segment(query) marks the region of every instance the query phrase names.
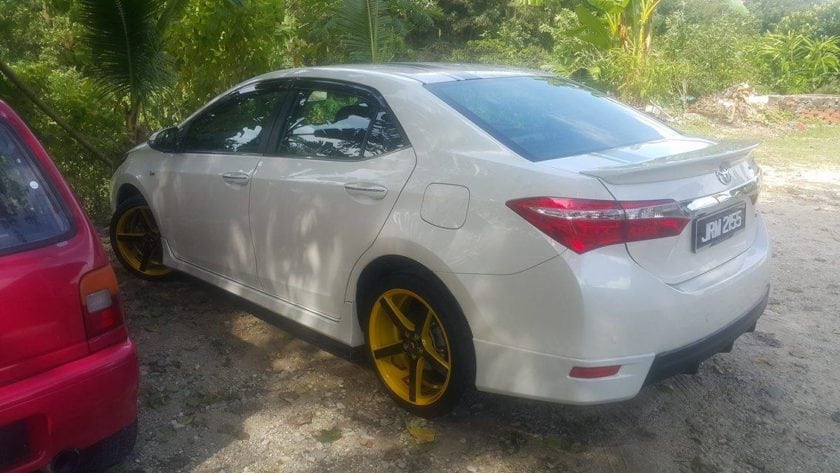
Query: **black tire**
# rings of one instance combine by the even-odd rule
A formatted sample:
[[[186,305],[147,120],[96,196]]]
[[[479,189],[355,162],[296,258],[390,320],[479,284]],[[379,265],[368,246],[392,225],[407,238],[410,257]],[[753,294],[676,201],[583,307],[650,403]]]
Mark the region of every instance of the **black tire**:
[[[138,266],[138,259],[125,253],[118,240],[118,227],[120,220],[130,212],[135,212],[142,208],[148,208],[148,204],[142,196],[135,196],[125,200],[119,204],[111,219],[109,236],[112,248],[119,262],[131,274],[139,278],[151,281],[160,281],[170,279],[174,273],[172,269],[164,267],[161,263],[155,263],[153,270],[147,267],[145,271],[141,271],[142,266]],[[149,245],[157,244],[154,250],[156,258],[162,259],[162,248],[156,222],[150,212],[148,213],[153,229],[149,228],[149,232],[157,232],[154,238],[150,237]],[[154,243],[150,240],[156,240]]]
[[[381,383],[390,396],[401,406],[413,414],[421,417],[432,418],[448,414],[456,407],[467,390],[473,388],[475,380],[475,356],[471,332],[459,305],[444,285],[433,276],[416,271],[400,271],[386,276],[372,284],[368,292],[360,296],[360,322],[365,336],[366,352]],[[384,293],[396,289],[407,290],[423,298],[436,314],[436,320],[440,321],[449,345],[450,363],[450,378],[439,398],[429,405],[417,405],[402,397],[391,389],[376,364],[371,346],[370,319],[374,305]]]

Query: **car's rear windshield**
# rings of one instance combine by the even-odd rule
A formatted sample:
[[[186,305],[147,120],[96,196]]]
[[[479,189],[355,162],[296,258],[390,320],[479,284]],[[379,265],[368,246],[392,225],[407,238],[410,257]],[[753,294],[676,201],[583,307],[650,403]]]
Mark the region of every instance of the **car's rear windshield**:
[[[425,85],[429,90],[514,151],[533,162],[588,153],[661,139],[674,131],[625,105],[620,104],[592,90],[555,77],[525,76],[442,82]]]
[[[0,255],[21,251],[59,240],[70,232],[71,224],[66,212],[58,202],[48,182],[44,179],[33,158],[24,146],[8,126],[0,121]]]

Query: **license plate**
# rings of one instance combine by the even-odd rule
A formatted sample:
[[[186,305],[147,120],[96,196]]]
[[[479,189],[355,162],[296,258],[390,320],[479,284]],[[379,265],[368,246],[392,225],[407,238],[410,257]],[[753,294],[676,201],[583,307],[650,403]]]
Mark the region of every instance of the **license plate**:
[[[693,236],[695,252],[703,248],[715,245],[726,240],[744,228],[745,224],[746,204],[743,203],[738,205],[707,216],[696,219],[694,223],[694,234]]]

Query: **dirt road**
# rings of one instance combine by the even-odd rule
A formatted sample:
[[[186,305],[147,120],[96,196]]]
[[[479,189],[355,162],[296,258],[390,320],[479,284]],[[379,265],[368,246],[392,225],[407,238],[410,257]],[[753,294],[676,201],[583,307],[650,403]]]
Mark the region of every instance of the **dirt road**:
[[[840,471],[840,214],[837,179],[809,179],[806,172],[769,170],[769,191],[762,194],[761,205],[773,238],[775,266],[770,304],[755,333],[741,337],[732,353],[718,355],[704,364],[697,375],[680,376],[644,389],[635,400],[598,407],[569,407],[482,394],[473,394],[453,416],[431,422],[419,421],[396,407],[380,388],[367,364],[334,356],[319,342],[311,344],[256,317],[253,306],[193,279],[161,284],[146,283],[119,272],[128,322],[141,356],[140,436],[134,456],[114,471],[135,472],[317,472],[429,471],[486,472],[564,471],[811,472]]]

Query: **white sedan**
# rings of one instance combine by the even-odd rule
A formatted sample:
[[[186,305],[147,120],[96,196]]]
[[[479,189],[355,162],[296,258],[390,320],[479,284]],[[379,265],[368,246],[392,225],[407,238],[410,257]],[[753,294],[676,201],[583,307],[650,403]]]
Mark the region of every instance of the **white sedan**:
[[[395,64],[372,66],[334,66],[277,71],[251,79],[216,98],[178,126],[155,133],[147,143],[132,150],[113,178],[111,240],[119,260],[136,276],[161,280],[175,270],[198,277],[352,347],[365,345],[379,379],[398,403],[420,416],[448,413],[467,388],[571,404],[603,403],[634,397],[644,385],[671,375],[695,371],[702,360],[731,348],[735,339],[754,328],[768,298],[769,244],[764,222],[756,209],[761,173],[751,156],[751,144],[714,142],[687,136],[592,90],[540,72],[465,65]]]

